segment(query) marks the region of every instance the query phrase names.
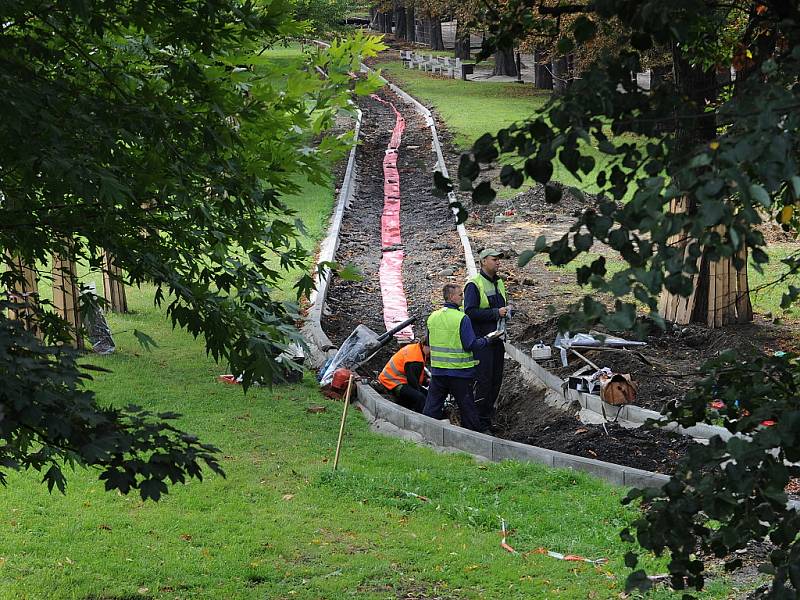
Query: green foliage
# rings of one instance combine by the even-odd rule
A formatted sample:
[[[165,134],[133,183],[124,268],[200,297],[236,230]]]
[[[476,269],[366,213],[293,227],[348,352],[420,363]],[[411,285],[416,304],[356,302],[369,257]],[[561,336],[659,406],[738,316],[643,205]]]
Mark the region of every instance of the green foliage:
[[[292,7],[294,20],[307,23],[309,28],[308,33],[314,35],[324,35],[343,30],[345,26],[345,18],[352,14],[359,4],[356,0],[292,0]]]
[[[0,512],[6,517],[0,543],[2,599],[146,598],[199,600],[285,598],[372,599],[423,594],[436,597],[532,599],[584,597],[589,585],[600,599],[618,599],[626,575],[622,558],[631,546],[618,540],[617,530],[632,523],[638,511],[618,504],[626,492],[582,473],[508,461],[500,464],[477,464],[470,456],[441,454],[424,447],[374,434],[358,410],[349,411],[339,471],[330,470],[341,417],[341,403],[322,397],[312,375],[297,385],[253,388],[247,393],[214,380],[221,370],[205,353],[202,342],[181,331],[173,332],[162,311],[151,305],[152,287],[129,290],[130,314],[108,316],[119,348],[114,355],[93,357],[93,362],[107,369],[87,385],[97,396],[120,406],[135,402],[154,414],[174,408],[183,414],[179,426],[216,443],[224,453],[225,479],[209,471],[203,483],[175,487],[157,503],[141,501],[137,495],[103,494],[103,484],[90,469],[69,474],[68,495],[48,494],[35,472],[9,472],[9,484],[0,495]],[[505,517],[514,531],[508,541],[522,553],[543,546],[557,551],[610,559],[604,568],[558,560],[540,554],[512,555],[499,547],[499,516]],[[159,344],[157,352],[142,353],[131,329],[148,330]],[[733,590],[720,580],[707,597],[727,598]],[[309,199],[305,193],[286,202],[300,211]],[[649,568],[662,571],[666,562],[646,559]],[[323,212],[330,205],[330,198],[308,207]],[[325,406],[325,412],[310,414],[308,407]],[[662,589],[652,599],[672,597]]]
[[[563,327],[587,327],[599,322],[612,330],[635,326],[636,301],[645,303],[658,324],[657,299],[663,290],[688,297],[701,255],[712,261],[727,257],[739,268],[748,253],[757,272],[769,259],[759,227],[764,218],[777,220],[786,230],[798,232],[796,176],[800,168],[800,14],[794,2],[746,2],[723,6],[703,0],[679,2],[608,0],[582,5],[513,0],[491,16],[493,36],[485,42],[484,56],[525,36],[551,30],[562,14],[580,14],[557,44],[564,53],[597,35],[596,22],[619,21],[618,37],[563,95],[553,99],[529,120],[482,139],[460,163],[459,182],[479,202],[491,196],[478,182],[500,152],[515,152],[519,162],[504,172],[503,183],[518,185],[521,177],[547,183],[552,176],[543,164],[560,165],[578,179],[591,172],[601,193],[596,205],[584,211],[564,237],[536,247],[555,265],[566,265],[589,251],[594,240],[608,245],[623,261],[622,268],[609,273],[601,262],[577,271],[579,280],[593,289],[559,324]],[[637,530],[639,544],[650,550],[672,552],[670,570],[675,587],[701,587],[704,581],[702,560],[689,557],[697,544],[719,552],[740,547],[747,539],[768,535],[777,547],[771,557],[774,568],[773,597],[793,597],[799,588],[796,512],[787,510],[781,490],[790,469],[762,456],[770,448],[780,456],[793,455],[796,444],[795,359],[774,363],[762,358],[755,363],[772,375],[760,380],[742,360],[708,366],[730,399],[748,397],[765,409],[779,425],[751,437],[751,419],[739,419],[732,429],[748,437],[696,450],[688,464],[681,466],[674,482],[657,492]],[[642,52],[658,47],[671,49],[675,70],[673,78],[645,93],[630,77],[642,64]],[[701,387],[683,405],[682,422],[687,425],[708,420],[705,406],[714,396]],[[717,84],[715,69],[727,70],[733,64],[737,70],[736,84]],[[592,298],[599,291],[618,297],[612,310]],[[788,284],[782,305],[787,306],[800,296],[798,287]],[[637,134],[650,140],[645,146],[627,142],[620,134]],[[796,256],[784,259],[792,278],[800,269]],[[628,580],[632,587],[649,583],[640,570]],[[687,211],[669,211],[671,200],[686,200]],[[549,183],[545,199],[557,203],[559,191]],[[711,518],[725,523],[721,535],[707,525]],[[595,146],[603,156],[599,161],[585,150]],[[689,240],[687,247],[672,242],[677,236]],[[768,467],[756,477],[757,464]]]
[[[97,269],[104,251],[111,253],[129,285],[153,284],[155,304],[164,306],[171,323],[202,339],[209,355],[242,375],[245,387],[259,380],[269,384],[279,371],[274,358],[300,337],[295,328],[298,306],[272,294],[287,269],[308,268],[309,250],[298,243],[297,223],[282,198],[299,190],[297,177],[321,184],[330,174],[329,164],[346,152],[350,137],[322,137],[339,110],[350,108],[351,92],[368,93],[375,81],[357,82],[349,74],[357,69],[361,55],[380,48],[376,40],[359,36],[297,61],[272,63],[266,48],[301,31],[283,1],[255,4],[232,1],[166,3],[58,1],[47,4],[24,0],[2,3],[0,39],[0,251],[31,265],[42,264],[54,253]],[[37,318],[41,339],[34,338],[0,315],[0,403],[4,416],[0,424],[6,468],[33,468],[44,472],[48,486],[63,488],[62,461],[98,467],[109,489],[138,489],[143,498],[158,499],[170,484],[200,476],[201,461],[218,471],[213,449],[172,427],[169,416],[99,408],[93,394],[81,388],[85,377],[74,356],[57,346],[65,339],[65,326],[44,304]],[[22,276],[13,265],[0,275],[0,286],[8,288]],[[298,285],[298,296],[308,292],[312,281],[307,274]]]
[[[777,548],[770,553],[770,562],[760,568],[773,576],[772,598],[795,598],[800,585],[800,540],[796,537],[800,526],[800,512],[787,509],[787,496],[784,490],[790,479],[800,476],[800,367],[796,354],[745,358],[728,351],[705,366],[708,378],[692,391],[686,402],[670,408],[667,415],[686,427],[700,422],[719,421],[734,435],[726,441],[715,435],[706,446],[691,446],[685,463],[669,484],[658,490],[632,490],[627,501],[640,498],[653,507],[633,525],[642,546],[660,553],[670,549],[673,588],[702,587],[704,582],[703,563],[696,556],[698,548],[708,555],[728,557],[752,540],[768,539]],[[729,559],[725,569],[732,570],[741,565],[741,559]],[[624,530],[622,539],[630,539],[630,531]]]

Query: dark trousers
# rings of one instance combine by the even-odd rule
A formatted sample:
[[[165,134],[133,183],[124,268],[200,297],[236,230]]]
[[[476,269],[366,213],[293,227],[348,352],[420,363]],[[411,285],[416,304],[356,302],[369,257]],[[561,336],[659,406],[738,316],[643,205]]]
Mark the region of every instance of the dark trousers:
[[[399,405],[421,413],[423,411],[426,400],[426,393],[424,389],[420,390],[412,388],[406,385],[399,385],[390,391]]]
[[[475,356],[480,362],[476,368],[475,403],[480,420],[482,429],[488,429],[492,423],[495,412],[495,404],[502,384],[504,359],[504,344],[491,344],[482,350],[475,352]]]
[[[462,426],[472,430],[481,431],[482,429],[475,405],[473,393],[474,379],[436,375],[432,375],[423,412],[424,415],[439,419],[443,417],[443,406],[448,393],[453,395],[459,408]]]

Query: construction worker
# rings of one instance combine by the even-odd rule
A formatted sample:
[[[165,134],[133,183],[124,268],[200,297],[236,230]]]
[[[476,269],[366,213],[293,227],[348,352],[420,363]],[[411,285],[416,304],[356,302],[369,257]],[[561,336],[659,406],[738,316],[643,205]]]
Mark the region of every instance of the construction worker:
[[[418,342],[405,345],[392,356],[378,377],[380,383],[396,400],[398,404],[421,413],[426,402],[427,388],[423,387],[426,382],[425,364],[430,360],[430,347],[427,336]]]
[[[448,393],[453,396],[460,410],[461,424],[468,429],[483,431],[474,402],[473,390],[476,361],[474,353],[483,349],[491,343],[490,339],[476,337],[469,319],[460,309],[463,297],[463,290],[457,284],[446,284],[443,289],[444,306],[431,314],[427,320],[431,357],[431,379],[423,414],[439,419],[443,417],[443,406]]]
[[[472,323],[476,335],[484,336],[498,329],[499,320],[510,317],[505,286],[503,280],[498,277],[501,253],[493,248],[486,248],[479,254],[480,270],[478,274],[468,280],[464,290],[464,311]],[[476,357],[479,361],[476,373],[475,401],[481,423],[481,429],[490,429],[494,417],[495,405],[502,384],[503,370],[504,348],[502,344],[493,344],[476,351]]]

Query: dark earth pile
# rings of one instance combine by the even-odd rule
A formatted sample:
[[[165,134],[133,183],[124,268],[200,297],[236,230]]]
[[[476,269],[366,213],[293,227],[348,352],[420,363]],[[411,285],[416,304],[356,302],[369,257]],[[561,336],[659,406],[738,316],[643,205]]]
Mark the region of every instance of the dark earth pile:
[[[401,193],[401,235],[405,257],[403,269],[403,281],[409,307],[409,315],[417,318],[414,328],[416,335],[423,331],[426,317],[441,304],[441,287],[449,281],[464,280],[463,252],[447,202],[433,195],[431,178],[436,158],[433,152],[430,131],[423,119],[399,98],[388,90],[382,90],[381,96],[394,104],[406,120],[398,161]],[[382,161],[395,123],[395,116],[389,107],[371,98],[363,98],[360,105],[363,112],[360,144],[356,157],[358,176],[355,196],[343,219],[340,245],[336,258],[339,263],[356,265],[363,277],[362,281],[343,281],[335,278],[329,292],[327,309],[322,325],[335,344],[339,345],[360,322],[381,334],[385,329],[378,272],[381,256],[381,216],[384,202]],[[367,365],[366,371],[372,373],[380,370],[397,347],[391,344]]]
[[[645,429],[627,429],[613,423],[602,425],[583,424],[575,415],[577,408],[565,411],[548,405],[543,399],[544,391],[535,389],[523,379],[518,368],[511,364],[507,364],[497,409],[496,424],[499,436],[508,439],[566,453],[661,473],[671,473],[677,460],[684,455],[691,439],[664,431]]]

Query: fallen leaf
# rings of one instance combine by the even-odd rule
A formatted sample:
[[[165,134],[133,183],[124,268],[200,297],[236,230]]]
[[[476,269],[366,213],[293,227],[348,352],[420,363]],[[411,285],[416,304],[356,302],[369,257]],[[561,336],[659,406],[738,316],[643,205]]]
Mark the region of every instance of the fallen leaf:
[[[112,530],[112,527],[106,524],[100,524],[98,527],[98,529],[110,531]]]
[[[294,494],[286,494],[282,496],[282,499],[285,501],[289,501],[293,499],[294,498]]]
[[[145,587],[139,587],[137,591],[139,594],[144,595],[148,593],[149,592],[149,588]]]
[[[585,433],[589,430],[586,428],[580,428],[575,431],[575,434]]]
[[[317,414],[321,413],[326,412],[327,408],[324,406],[314,405],[314,406],[307,407],[306,412],[313,414]]]
[[[180,539],[184,541],[190,541],[192,540],[192,536],[188,534],[185,533],[180,535]]]
[[[586,451],[594,457],[597,458],[598,454],[592,450],[590,449]]]

